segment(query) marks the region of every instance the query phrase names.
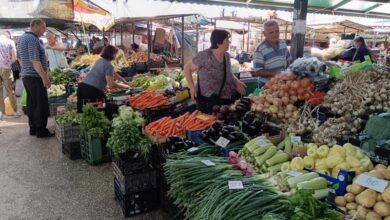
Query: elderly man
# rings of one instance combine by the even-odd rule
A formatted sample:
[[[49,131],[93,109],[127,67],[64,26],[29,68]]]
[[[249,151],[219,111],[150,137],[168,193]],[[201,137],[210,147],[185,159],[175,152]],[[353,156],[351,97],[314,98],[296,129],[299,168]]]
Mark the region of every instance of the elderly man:
[[[57,68],[68,68],[69,66],[68,64],[64,53],[65,49],[62,43],[58,42],[58,38],[57,37],[54,33],[48,32],[46,35],[48,43],[46,46],[46,53],[49,63],[49,70],[53,70]]]
[[[257,46],[255,52],[253,56],[253,63],[255,71],[252,76],[259,76],[262,83],[266,83],[268,80],[281,71],[285,70],[289,65],[292,60],[291,56],[284,41],[279,40],[279,27],[278,23],[274,20],[270,20],[264,23],[264,32],[265,40]]]
[[[46,25],[44,21],[40,19],[33,19],[30,24],[30,31],[23,34],[18,41],[17,56],[21,63],[21,74],[27,94],[27,109],[29,121],[30,135],[35,135],[39,138],[50,137],[54,135],[46,128],[49,115],[49,110],[47,89],[52,85],[47,75],[47,60],[44,47],[38,38],[44,34],[46,27]]]
[[[3,86],[4,86],[13,108],[15,112],[17,111],[16,96],[13,87],[13,83],[14,79],[11,67],[12,63],[16,60],[16,51],[14,42],[10,38],[10,34],[8,31],[4,31],[0,37],[0,121],[5,113],[5,107],[3,93]]]

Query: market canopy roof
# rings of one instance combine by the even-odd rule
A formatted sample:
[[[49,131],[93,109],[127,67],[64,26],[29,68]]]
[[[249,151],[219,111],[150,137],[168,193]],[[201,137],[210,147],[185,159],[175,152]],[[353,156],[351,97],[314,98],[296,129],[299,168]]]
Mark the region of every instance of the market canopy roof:
[[[364,0],[366,1],[358,0],[309,0],[308,7],[308,12],[315,13],[321,13],[341,15],[372,17],[390,18],[390,2],[387,0]],[[210,4],[230,6],[236,6],[254,8],[262,9],[281,10],[292,10],[293,8],[294,0],[176,0],[176,2],[182,2],[202,4]],[[172,1],[170,0],[164,0],[167,1]]]
[[[9,0],[2,0],[0,7],[0,25],[5,26],[19,26],[28,24],[31,19],[36,18],[44,18],[49,24],[53,23],[55,25],[75,22],[83,22],[92,24],[96,26],[100,29],[104,28],[108,28],[113,25],[113,19],[109,12],[99,6],[88,0],[25,0],[21,1]]]
[[[323,22],[317,23],[308,23],[307,25],[313,28],[319,33],[346,33],[363,32],[369,30],[373,29],[372,28],[349,20],[336,20],[324,23]]]

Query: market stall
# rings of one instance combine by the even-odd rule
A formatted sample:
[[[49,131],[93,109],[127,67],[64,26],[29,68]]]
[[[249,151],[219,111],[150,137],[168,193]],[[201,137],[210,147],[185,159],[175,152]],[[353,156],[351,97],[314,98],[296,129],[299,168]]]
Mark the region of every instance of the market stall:
[[[205,114],[196,110],[196,104],[190,99],[183,74],[180,70],[165,69],[159,75],[147,74],[135,76],[130,82],[131,90],[107,91],[106,103],[91,103],[85,106],[82,114],[76,114],[72,108],[75,97],[69,95],[66,107],[56,117],[57,128],[56,135],[62,144],[63,152],[73,159],[81,158],[93,165],[113,160],[115,196],[125,216],[132,216],[160,208],[175,216],[184,216],[190,219],[288,219],[304,216],[308,219],[341,219],[345,216],[381,219],[389,216],[387,194],[389,156],[388,149],[390,78],[389,71],[386,67],[366,62],[349,66],[327,66],[314,57],[297,59],[286,73],[275,76],[260,90],[239,99],[232,105],[215,108],[213,114]],[[53,84],[69,85],[72,80],[67,73],[52,73]],[[106,117],[111,105],[117,106],[118,111],[111,121]],[[53,95],[65,95],[67,86],[58,86],[59,92],[54,88]],[[378,187],[367,184],[368,180],[384,184]],[[80,64],[94,63],[94,60],[79,60]]]

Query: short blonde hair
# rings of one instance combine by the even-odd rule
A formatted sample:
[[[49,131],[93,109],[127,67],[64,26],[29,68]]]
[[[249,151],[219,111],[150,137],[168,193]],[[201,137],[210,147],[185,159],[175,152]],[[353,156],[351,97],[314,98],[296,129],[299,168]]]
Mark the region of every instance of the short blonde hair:
[[[56,38],[56,35],[53,33],[49,31],[48,31],[46,35],[46,38]]]

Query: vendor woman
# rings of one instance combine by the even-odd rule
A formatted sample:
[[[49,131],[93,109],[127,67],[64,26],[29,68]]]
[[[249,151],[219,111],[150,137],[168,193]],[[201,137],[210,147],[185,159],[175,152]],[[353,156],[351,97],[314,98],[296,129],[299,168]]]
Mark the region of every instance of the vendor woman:
[[[82,111],[83,104],[89,102],[93,102],[104,101],[105,97],[105,91],[107,84],[110,89],[121,88],[128,89],[129,85],[124,84],[115,82],[116,78],[114,68],[111,62],[115,57],[116,53],[118,52],[118,48],[108,45],[103,50],[101,54],[101,58],[97,60],[90,71],[86,76],[84,80],[79,84],[77,92],[77,109],[80,114]]]
[[[372,61],[371,51],[367,46],[363,37],[359,36],[356,36],[353,41],[353,46],[355,46],[351,48],[346,50],[341,57],[341,59],[353,61],[357,61],[364,62],[365,60],[365,56],[368,55]]]
[[[191,97],[194,101],[196,97],[198,109],[205,113],[211,113],[214,105],[230,105],[234,100],[232,100],[232,94],[234,89],[238,91],[241,95],[245,94],[245,85],[236,78],[233,74],[231,68],[230,56],[227,52],[230,44],[229,40],[230,34],[224,30],[214,30],[212,33],[210,38],[211,44],[210,48],[200,52],[188,63],[184,66],[184,73],[190,89]],[[197,70],[198,79],[196,87],[192,78],[192,73]]]

